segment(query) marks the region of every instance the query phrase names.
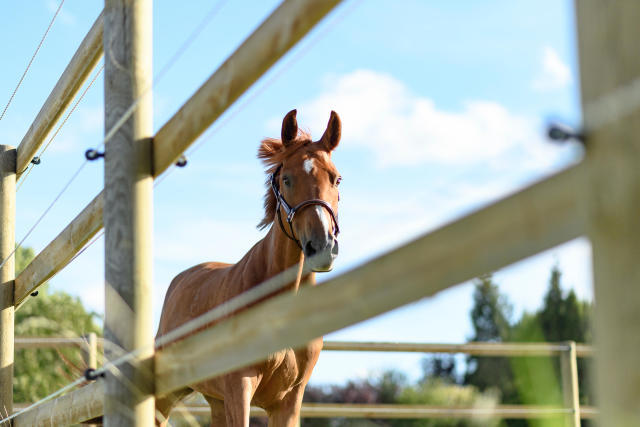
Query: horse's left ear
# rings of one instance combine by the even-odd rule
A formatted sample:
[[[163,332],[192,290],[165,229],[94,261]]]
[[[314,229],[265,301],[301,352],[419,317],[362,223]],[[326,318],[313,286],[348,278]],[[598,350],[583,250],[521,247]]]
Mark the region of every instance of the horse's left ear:
[[[281,139],[284,146],[287,147],[291,145],[295,140],[297,136],[298,132],[298,126],[296,118],[297,110],[293,109],[287,114],[283,120],[282,128],[281,133]]]
[[[336,148],[341,138],[341,121],[338,115],[335,111],[331,111],[330,118],[326,129],[320,141],[320,142],[324,144],[328,152],[330,152]]]

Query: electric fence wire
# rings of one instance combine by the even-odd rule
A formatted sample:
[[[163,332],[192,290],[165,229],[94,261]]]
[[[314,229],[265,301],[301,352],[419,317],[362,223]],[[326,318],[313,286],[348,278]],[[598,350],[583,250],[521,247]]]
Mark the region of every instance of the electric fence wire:
[[[344,8],[344,10],[325,26],[313,37],[299,49],[275,72],[263,83],[244,98],[241,101],[235,108],[223,117],[221,121],[216,124],[198,139],[198,141],[185,151],[184,155],[189,159],[218,133],[223,128],[227,125],[270,87],[299,61],[320,41],[341,22],[355,10],[362,0],[354,0]],[[162,182],[176,170],[176,166],[174,165],[162,175],[156,179],[155,186],[159,185]]]
[[[66,0],[62,0],[50,22],[35,51],[32,56],[19,81],[12,93],[0,116],[0,121],[3,119],[18,90],[22,84],[35,58],[40,50],[56,19],[65,1]]]
[[[78,98],[74,104],[61,123],[57,128],[49,140],[42,149],[37,156],[37,157],[41,159],[44,153],[51,144],[65,124],[66,124],[70,117],[76,109],[96,80],[101,74],[104,68],[104,63],[95,74],[92,79]],[[36,165],[31,162],[26,171],[22,172],[21,178],[16,189],[16,192],[19,191],[22,185],[31,172]]]
[[[100,144],[95,147],[96,150],[103,146],[115,135],[131,116],[135,111],[140,103],[162,79],[183,54],[197,38],[216,15],[228,0],[218,0],[214,5],[195,28],[163,67],[153,80],[151,84],[146,87],[139,96],[116,122],[106,134]],[[86,158],[69,180],[47,208],[12,251],[0,264],[0,269],[11,258],[33,231],[66,191],[84,168],[89,161]]]

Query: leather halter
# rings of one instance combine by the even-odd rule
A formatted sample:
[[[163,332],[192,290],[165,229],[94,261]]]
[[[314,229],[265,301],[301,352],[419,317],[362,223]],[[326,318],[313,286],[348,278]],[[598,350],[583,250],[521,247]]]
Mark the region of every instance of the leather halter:
[[[271,176],[271,187],[276,199],[276,213],[281,228],[283,232],[287,237],[295,242],[302,249],[302,245],[295,235],[293,227],[293,221],[296,213],[306,207],[314,205],[318,205],[324,207],[329,213],[333,222],[333,236],[336,237],[339,233],[339,228],[337,218],[330,204],[323,200],[319,199],[312,199],[304,201],[293,207],[293,208],[287,203],[279,189],[277,177],[282,168],[282,164],[280,164]],[[282,207],[287,215],[286,220],[289,225],[291,232],[291,236],[287,231],[283,223],[280,211],[280,207]]]

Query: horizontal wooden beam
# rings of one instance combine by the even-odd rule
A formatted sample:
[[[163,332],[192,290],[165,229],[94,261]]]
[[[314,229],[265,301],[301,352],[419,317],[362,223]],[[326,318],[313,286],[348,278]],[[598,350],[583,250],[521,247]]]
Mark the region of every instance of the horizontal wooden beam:
[[[154,139],[154,175],[158,176],[178,159],[182,153],[254,83],[281,57],[305,35],[319,21],[341,1],[339,0],[286,0],[261,24],[158,132]]]
[[[477,407],[385,404],[339,404],[303,403],[300,416],[304,418],[367,418],[392,419],[482,418],[521,419],[532,419],[561,416],[567,411],[561,407],[520,405],[499,405],[487,408]],[[49,411],[49,416],[65,425],[79,423],[102,415],[102,389],[96,390],[97,383],[89,387],[82,388],[40,407],[38,416],[38,408],[18,417],[15,425],[57,425],[56,423],[46,424],[50,418],[41,415]],[[171,414],[172,418],[187,415],[210,416],[210,408],[206,405],[179,405]],[[580,409],[581,418],[592,419],[597,416],[597,408],[583,405]],[[67,418],[63,418],[71,402],[90,405],[85,411],[74,411],[67,414]],[[262,408],[251,407],[251,417],[263,417],[267,414]],[[22,409],[28,405],[16,404],[16,409]],[[31,421],[35,424],[26,424]]]
[[[472,342],[461,344],[433,343],[376,342],[334,341],[324,341],[323,351],[364,351],[387,352],[413,352],[426,353],[465,354],[481,356],[503,356],[507,357],[520,356],[557,356],[568,350],[569,346],[562,343],[536,343]],[[579,357],[591,356],[592,352],[591,346],[581,345],[581,355],[576,352]]]
[[[81,387],[53,400],[44,403],[36,407],[18,415],[13,421],[13,426],[17,427],[22,426],[28,427],[51,426],[65,426],[78,424],[82,422],[102,415],[103,407],[103,384],[96,382]]]
[[[343,341],[324,341],[323,351],[359,351],[382,352],[408,352],[462,354],[492,356],[553,356],[567,350],[567,346],[562,343],[501,343],[473,342],[460,344],[440,343],[379,342]],[[15,337],[15,349],[70,347],[82,347],[87,345],[87,339],[82,337],[69,338],[65,337],[23,337]],[[583,344],[576,344],[576,352],[578,357],[591,357],[594,351],[591,345]],[[97,346],[103,346],[103,338],[97,338]]]
[[[535,419],[563,416],[568,410],[560,407],[550,406],[515,405],[499,405],[492,407],[474,407],[422,405],[380,404],[355,404],[303,403],[300,414],[302,418],[366,418],[389,419],[432,419],[451,418],[466,419],[470,418]],[[171,416],[186,414],[205,416],[210,415],[210,408],[206,405],[184,405],[176,408]],[[581,417],[587,419],[595,418],[597,411],[594,407],[585,406],[581,408]],[[267,414],[263,409],[256,407],[251,407],[251,417],[263,417]]]
[[[17,148],[17,179],[24,172],[49,133],[64,111],[73,99],[101,58],[103,51],[102,37],[103,33],[103,14],[101,13],[83,40],[38,114]]]
[[[30,349],[49,348],[72,347],[88,347],[89,345],[88,338],[82,337],[75,337],[71,338],[65,337],[15,337],[15,349]],[[103,340],[100,336],[96,342],[98,347],[103,346]]]
[[[39,287],[69,263],[75,255],[102,227],[103,195],[101,191],[85,208],[54,240],[47,245],[15,279],[15,301],[16,307]]]
[[[582,165],[577,165],[426,235],[402,247],[377,258],[364,265],[319,285],[302,289],[296,294],[283,294],[163,349],[156,354],[156,392],[160,395],[262,360],[269,354],[282,348],[301,346],[314,338],[370,318],[492,271],[580,236],[585,232],[584,201],[584,171]]]

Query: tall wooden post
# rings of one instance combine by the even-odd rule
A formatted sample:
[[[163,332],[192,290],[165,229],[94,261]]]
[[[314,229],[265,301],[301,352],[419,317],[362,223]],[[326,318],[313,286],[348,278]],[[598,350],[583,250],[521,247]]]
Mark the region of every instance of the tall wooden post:
[[[146,349],[136,361],[119,367],[119,373],[107,373],[104,412],[106,426],[150,426],[154,424],[153,368],[152,364],[153,342],[151,299],[152,171],[151,151],[152,123],[152,99],[149,93],[141,100],[132,116],[105,146],[105,199],[103,217],[105,232],[105,338],[110,344],[105,346],[105,356],[111,360],[120,355],[118,349],[127,352],[142,348]],[[105,128],[107,132],[134,102],[150,87],[152,72],[152,0],[106,0],[104,12],[105,94]]]
[[[13,382],[14,360],[14,289],[15,269],[14,258],[13,254],[0,269],[0,414],[0,418],[4,418],[7,414],[11,414],[13,410]],[[0,145],[0,262],[6,259],[13,252],[15,245],[15,213],[16,151],[14,147]]]
[[[562,381],[562,389],[563,393],[564,407],[573,410],[566,418],[565,425],[569,427],[580,427],[581,423],[579,393],[577,362],[576,349],[575,342],[570,341],[566,343],[567,345],[567,350],[562,352],[560,356],[560,361]]]
[[[640,351],[640,244],[640,113],[637,84],[634,92],[624,87],[640,77],[640,51],[637,44],[640,39],[640,1],[618,0],[576,0],[581,78],[582,101],[587,134],[587,159],[589,170],[589,182],[584,183],[591,191],[589,211],[590,217],[589,236],[592,244],[595,306],[594,334],[598,351],[596,355],[596,398],[600,413],[600,426],[628,427],[640,425],[640,370],[638,366]],[[603,121],[604,114],[615,116]],[[616,98],[610,98],[617,88]]]

